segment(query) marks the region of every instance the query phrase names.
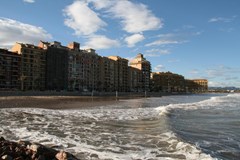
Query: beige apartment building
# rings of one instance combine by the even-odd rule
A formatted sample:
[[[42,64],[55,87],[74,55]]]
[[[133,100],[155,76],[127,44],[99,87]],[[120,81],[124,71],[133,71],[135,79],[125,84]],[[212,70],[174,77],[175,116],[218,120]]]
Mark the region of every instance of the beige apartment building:
[[[21,57],[21,66],[20,64],[21,70],[21,74],[20,78],[21,84],[21,90],[44,90],[45,88],[45,73],[46,55],[46,51],[41,48],[37,46],[30,44],[17,43],[12,47],[12,51],[17,53],[22,56]]]
[[[138,84],[141,84],[140,88],[137,89],[140,91],[149,91],[150,89],[150,81],[151,67],[151,63],[144,58],[143,55],[144,54],[139,53],[134,59],[130,61],[130,67],[135,68],[141,71],[141,75],[138,80],[139,81]]]
[[[115,83],[114,81],[116,91],[122,92],[126,92],[129,91],[128,82],[128,60],[124,58],[122,58],[118,56],[109,56],[108,58],[115,61],[116,63],[116,68],[114,69],[115,71],[114,77]]]
[[[102,88],[101,90],[105,92],[112,92],[117,91],[117,84],[118,82],[117,77],[118,73],[117,62],[114,60],[110,59],[107,57],[102,57],[101,62],[101,76]]]
[[[208,89],[208,80],[206,79],[193,79],[192,81],[197,84],[197,88],[195,88],[199,91],[207,91]]]

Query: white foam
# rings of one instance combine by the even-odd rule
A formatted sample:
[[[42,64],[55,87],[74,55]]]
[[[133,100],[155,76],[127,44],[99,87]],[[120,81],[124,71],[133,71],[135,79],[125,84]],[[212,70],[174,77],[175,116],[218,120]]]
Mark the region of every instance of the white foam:
[[[168,114],[172,109],[180,109],[189,110],[193,110],[201,108],[206,108],[207,110],[207,106],[209,109],[209,107],[213,107],[220,103],[221,103],[225,100],[222,99],[227,96],[222,97],[218,96],[220,97],[212,97],[209,99],[198,102],[188,103],[172,104],[167,105],[163,106],[158,106],[160,107],[155,108],[159,113],[160,117],[161,116]]]
[[[97,154],[100,159],[128,160],[137,159],[156,159],[156,156],[162,154],[170,156],[161,157],[161,159],[174,159],[170,157],[174,154],[184,155],[188,159],[192,160],[199,159],[213,159],[208,155],[204,154],[194,146],[187,143],[183,142],[175,136],[175,134],[168,130],[167,124],[163,124],[165,115],[169,112],[169,109],[180,107],[186,108],[196,103],[190,104],[171,104],[167,106],[158,107],[157,109],[149,108],[135,108],[121,109],[115,108],[111,109],[107,108],[96,109],[68,110],[57,110],[35,109],[3,109],[2,116],[8,118],[8,121],[11,122],[11,127],[5,128],[8,126],[0,126],[1,130],[9,130],[16,139],[28,140],[48,145],[53,144],[60,146],[64,149],[71,152],[76,153],[86,152],[86,159],[91,159],[88,154]],[[153,134],[147,130],[152,127],[160,127],[159,133]],[[21,122],[15,117],[20,116]],[[152,119],[147,121],[143,119]],[[148,124],[147,122],[150,122],[154,124]]]

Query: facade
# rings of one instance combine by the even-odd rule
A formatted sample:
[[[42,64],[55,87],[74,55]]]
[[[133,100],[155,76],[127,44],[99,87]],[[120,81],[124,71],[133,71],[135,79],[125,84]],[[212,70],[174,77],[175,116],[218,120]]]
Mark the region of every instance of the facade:
[[[102,57],[101,62],[101,77],[102,87],[102,91],[109,92],[113,92],[117,90],[117,73],[118,75],[117,65],[116,61],[113,60],[106,57]]]
[[[129,85],[128,83],[130,90],[130,91],[135,92],[141,91],[142,89],[143,84],[142,83],[141,78],[142,80],[142,74],[141,70],[138,69],[133,67],[129,66],[129,72],[128,77],[129,75],[128,81],[129,79]]]
[[[20,72],[21,56],[18,54],[4,49],[0,49],[0,90],[13,90],[20,89]]]
[[[101,61],[101,57],[96,53],[94,49],[88,49],[84,50],[81,50],[81,68],[82,72],[81,77],[81,90],[86,91],[100,91],[102,87],[101,76],[101,69],[100,65]]]
[[[118,56],[109,56],[108,58],[116,62],[115,69],[114,68],[115,72],[114,77],[115,83],[114,81],[116,91],[122,92],[126,92],[129,91],[128,82],[128,60],[120,57]]]
[[[16,43],[12,48],[12,51],[17,53],[22,56],[21,57],[21,66],[20,64],[21,72],[20,80],[21,82],[21,90],[44,90],[45,88],[45,75],[46,53],[42,48],[35,46],[31,44]]]
[[[39,47],[45,51],[46,55],[46,89],[49,90],[67,90],[68,88],[68,48],[61,45],[61,43],[55,41],[50,43],[41,41],[40,40]]]
[[[0,49],[0,90],[13,90],[17,89],[26,90],[58,90],[79,91],[81,92],[86,91],[113,92],[117,91],[122,92],[141,92],[145,91],[178,92],[204,92],[208,90],[208,80],[202,79],[185,80],[184,76],[169,72],[155,72],[151,73],[151,63],[145,59],[142,54],[138,54],[128,65],[128,60],[117,56],[102,57],[98,55],[94,49],[90,49],[80,50],[80,44],[76,42],[72,42],[67,46],[62,46],[60,42],[46,42],[40,41],[39,45],[35,46],[31,44],[16,43],[12,48],[12,52],[4,49]]]
[[[198,86],[197,90],[200,91],[207,91],[208,89],[208,80],[206,79],[193,79],[192,81],[197,84],[197,88]]]
[[[75,90],[80,91],[81,89],[81,83],[83,79],[82,62],[82,55],[80,51],[80,44],[76,42],[73,42],[68,45],[69,52],[68,50],[68,90],[73,91]]]
[[[148,91],[150,90],[150,81],[151,67],[151,63],[144,58],[143,55],[144,54],[139,53],[130,63],[130,67],[136,68],[137,69],[141,71],[141,77],[140,75],[138,84],[141,84],[140,88],[137,90]]]
[[[185,80],[186,82],[186,88],[187,92],[204,92],[208,91],[208,80],[204,79],[196,79],[190,80],[189,79]]]
[[[183,76],[181,75],[176,74],[169,72],[153,72],[151,76],[152,82],[152,89],[153,91],[170,92],[185,92],[185,80]]]

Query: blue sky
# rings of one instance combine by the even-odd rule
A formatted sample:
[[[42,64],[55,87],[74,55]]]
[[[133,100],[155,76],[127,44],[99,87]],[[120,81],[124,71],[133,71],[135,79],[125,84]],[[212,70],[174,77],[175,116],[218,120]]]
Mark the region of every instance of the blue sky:
[[[69,42],[76,41],[80,43],[82,48],[95,48],[100,56],[118,55],[130,59],[136,56],[137,53],[142,53],[152,63],[152,71],[169,71],[183,75],[186,79],[201,78],[207,78],[209,81],[209,86],[233,86],[240,87],[240,66],[239,62],[240,56],[239,52],[240,50],[240,1],[238,0],[142,0],[35,0],[1,0],[0,11],[0,48],[10,48],[16,42],[32,43],[37,45],[39,40],[54,41],[59,41],[66,46]]]

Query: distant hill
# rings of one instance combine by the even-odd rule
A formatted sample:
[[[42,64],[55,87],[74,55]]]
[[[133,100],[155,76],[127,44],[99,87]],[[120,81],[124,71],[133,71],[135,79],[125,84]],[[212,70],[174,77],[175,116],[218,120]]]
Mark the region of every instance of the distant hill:
[[[240,88],[234,87],[230,87],[232,86],[228,87],[210,87],[207,89],[212,90],[217,90],[221,91],[232,90],[237,91],[235,90],[240,90]]]

